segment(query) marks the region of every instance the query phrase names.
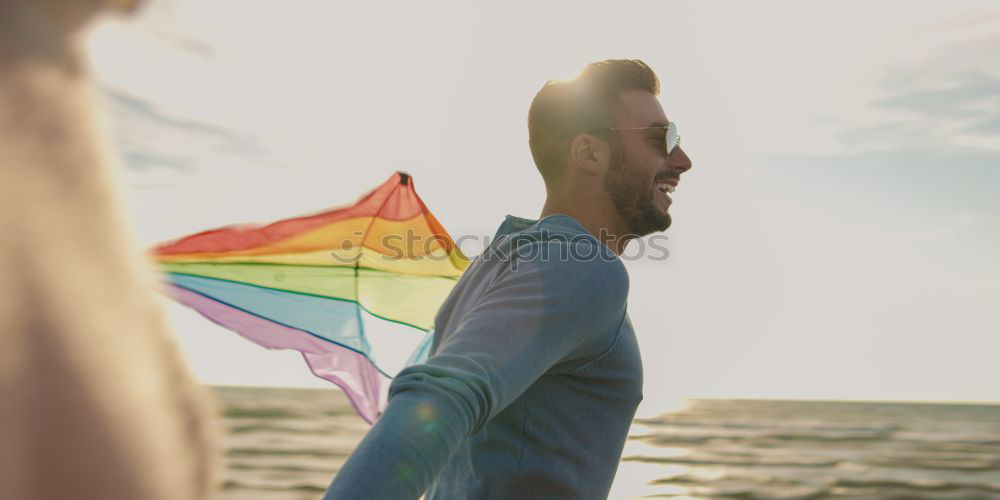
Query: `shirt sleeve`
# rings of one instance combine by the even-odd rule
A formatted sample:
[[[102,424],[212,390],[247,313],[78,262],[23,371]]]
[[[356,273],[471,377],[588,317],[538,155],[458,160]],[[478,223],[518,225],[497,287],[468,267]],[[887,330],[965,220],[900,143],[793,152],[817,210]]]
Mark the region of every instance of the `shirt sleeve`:
[[[407,367],[396,376],[390,386],[388,407],[336,476],[324,499],[418,499],[462,442],[523,393],[536,380],[561,362],[598,355],[613,340],[607,335],[618,327],[624,315],[628,289],[627,274],[622,263],[597,250],[579,247],[601,245],[597,240],[574,242],[574,252],[567,252],[566,242],[534,243],[536,252],[514,254],[477,304],[461,317],[449,319],[458,323],[425,363]]]

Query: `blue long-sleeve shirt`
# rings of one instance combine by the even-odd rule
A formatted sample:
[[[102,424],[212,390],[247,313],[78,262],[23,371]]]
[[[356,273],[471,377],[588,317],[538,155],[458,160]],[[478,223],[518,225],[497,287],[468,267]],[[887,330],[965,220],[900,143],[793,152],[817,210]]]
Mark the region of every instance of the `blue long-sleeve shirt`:
[[[426,362],[403,369],[392,381],[386,410],[346,462],[327,491],[325,499],[416,499],[426,492],[426,500],[464,499],[557,498],[578,499],[607,498],[630,425],[642,396],[642,365],[635,337],[626,309],[629,277],[620,259],[569,215],[551,215],[539,221],[507,216],[487,250],[475,259],[437,313],[431,354]]]

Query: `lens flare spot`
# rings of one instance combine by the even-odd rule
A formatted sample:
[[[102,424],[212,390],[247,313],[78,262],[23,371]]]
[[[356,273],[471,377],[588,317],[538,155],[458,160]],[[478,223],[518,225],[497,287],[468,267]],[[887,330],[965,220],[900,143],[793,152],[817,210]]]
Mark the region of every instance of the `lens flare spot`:
[[[407,465],[402,465],[397,475],[397,479],[403,481],[407,481],[413,478],[414,474],[413,468]]]
[[[416,415],[419,420],[423,422],[428,422],[432,421],[436,419],[436,410],[431,404],[424,403],[417,406],[416,411]]]

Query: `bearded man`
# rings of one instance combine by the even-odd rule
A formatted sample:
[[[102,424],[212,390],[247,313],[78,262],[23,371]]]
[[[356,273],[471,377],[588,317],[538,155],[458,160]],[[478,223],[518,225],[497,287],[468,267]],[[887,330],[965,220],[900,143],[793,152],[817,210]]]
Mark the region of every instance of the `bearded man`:
[[[426,493],[426,499],[607,498],[631,422],[642,397],[642,362],[627,310],[628,274],[619,257],[632,239],[669,228],[670,195],[692,162],[680,147],[676,126],[668,120],[657,98],[660,83],[652,70],[640,60],[609,60],[590,64],[572,81],[549,81],[535,96],[528,113],[529,145],[548,196],[538,220],[506,216],[488,249],[473,261],[437,314],[431,354],[425,363],[407,367],[392,381],[387,409],[341,469],[328,490],[325,499],[415,499]]]

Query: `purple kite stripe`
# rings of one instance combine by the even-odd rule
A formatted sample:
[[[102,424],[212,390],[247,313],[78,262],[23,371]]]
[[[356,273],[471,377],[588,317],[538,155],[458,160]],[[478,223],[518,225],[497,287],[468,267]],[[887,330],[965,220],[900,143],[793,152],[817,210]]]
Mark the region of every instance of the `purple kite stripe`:
[[[270,349],[289,349],[299,351],[315,375],[335,384],[345,391],[356,410],[371,425],[386,407],[386,387],[390,379],[379,372],[364,355],[299,330],[275,323],[214,300],[209,297],[176,285],[170,285],[173,297],[181,303],[194,309],[212,321],[239,334],[257,344]]]

